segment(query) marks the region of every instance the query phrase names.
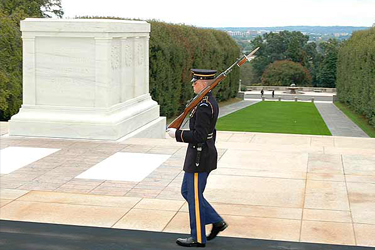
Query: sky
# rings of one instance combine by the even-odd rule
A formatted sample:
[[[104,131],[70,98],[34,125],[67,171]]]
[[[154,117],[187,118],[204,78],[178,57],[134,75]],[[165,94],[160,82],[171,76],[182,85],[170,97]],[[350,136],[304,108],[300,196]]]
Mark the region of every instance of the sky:
[[[184,24],[199,27],[259,27],[282,26],[298,26],[302,25],[313,26],[372,26],[375,22],[375,0],[259,0],[255,1],[247,0],[236,0],[232,1],[228,0],[190,0],[186,1],[170,0],[66,0],[61,0],[63,9],[65,13],[63,18],[72,18],[76,16],[111,16],[127,18],[136,18],[144,20],[154,19],[169,23]]]

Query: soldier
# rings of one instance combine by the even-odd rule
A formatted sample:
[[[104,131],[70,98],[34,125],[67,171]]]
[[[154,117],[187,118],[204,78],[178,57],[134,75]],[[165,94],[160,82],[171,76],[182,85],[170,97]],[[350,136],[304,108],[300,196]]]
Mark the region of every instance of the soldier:
[[[216,131],[215,127],[219,112],[219,108],[217,102],[210,91],[197,106],[191,111],[189,125],[190,130],[177,130],[172,128],[168,130],[168,134],[179,142],[189,143],[186,155],[183,169],[185,172],[181,189],[182,195],[188,203],[189,211],[191,233],[189,238],[181,238],[177,239],[176,243],[181,246],[192,247],[205,247],[206,242],[215,238],[219,233],[227,228],[227,224],[213,208],[203,196],[204,191],[209,173],[213,170],[217,168],[217,151],[215,145],[216,135]],[[215,76],[216,70],[210,70],[192,69],[193,76],[192,85],[196,94],[203,90]],[[206,238],[205,229],[206,224],[213,224],[210,235]]]

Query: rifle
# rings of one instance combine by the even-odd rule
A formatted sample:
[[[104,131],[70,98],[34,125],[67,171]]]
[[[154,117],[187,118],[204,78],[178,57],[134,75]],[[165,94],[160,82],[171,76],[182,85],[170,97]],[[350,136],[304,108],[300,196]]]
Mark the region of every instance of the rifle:
[[[237,65],[239,67],[240,67],[247,61],[253,60],[252,59],[256,56],[253,56],[255,53],[259,48],[258,46],[257,48],[247,55],[244,55],[240,58],[233,64],[227,69],[219,75],[204,89],[200,92],[186,105],[185,109],[181,115],[180,115],[168,125],[167,129],[172,128],[179,129],[181,126],[185,118],[194,107],[199,104],[199,102],[203,99],[206,94],[214,88],[223,80],[227,77],[227,75],[231,72],[233,67]]]

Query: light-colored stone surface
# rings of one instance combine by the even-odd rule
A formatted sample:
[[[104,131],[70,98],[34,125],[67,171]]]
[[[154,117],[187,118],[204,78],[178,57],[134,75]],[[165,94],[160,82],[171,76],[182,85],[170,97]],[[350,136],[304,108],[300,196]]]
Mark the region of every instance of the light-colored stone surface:
[[[133,209],[128,213],[119,221],[114,225],[114,228],[136,229],[140,230],[155,231],[162,231],[173,217],[177,213],[172,211],[158,210],[137,209]]]
[[[209,201],[215,202],[235,204],[253,205],[286,207],[293,208],[300,208],[303,203],[303,197],[305,185],[305,181],[301,180],[272,178],[251,177],[237,176],[227,176],[211,175],[209,181],[206,187],[205,196]]]
[[[334,139],[334,143],[335,147],[340,148],[353,148],[366,149],[370,149],[375,150],[375,140],[372,138],[363,138],[345,137],[333,137]]]
[[[109,207],[65,204],[55,203],[29,202],[22,201],[13,201],[13,202],[1,208],[0,219],[8,220],[27,221],[64,224],[89,226],[110,227],[114,225],[119,219],[129,211],[129,208],[125,208]]]
[[[355,245],[355,240],[353,228],[351,223],[324,222],[316,221],[303,221],[302,226],[301,241],[306,242],[324,243],[331,244],[351,245]]]
[[[358,155],[352,156],[354,155],[346,156],[344,154],[343,158],[343,162],[345,173],[345,174],[354,175],[360,175],[375,176],[375,156],[362,156]]]
[[[220,160],[220,163],[219,167],[226,167],[231,168],[252,170],[255,172],[283,172],[292,173],[296,172],[299,173],[301,172],[306,173],[306,168],[308,159],[307,154],[288,153],[284,153],[274,152],[271,156],[278,160],[273,161],[269,161],[270,154],[267,152],[252,151],[248,150],[244,151],[240,150],[234,150],[228,149],[224,155]]]
[[[318,154],[310,153],[308,159],[308,172],[311,173],[324,173],[339,174],[343,174],[343,169],[341,157],[340,155]]]
[[[10,189],[0,189],[0,198],[3,199],[8,199],[13,200],[18,198],[28,193],[29,191],[24,190]]]
[[[230,142],[234,142],[247,143],[251,141],[255,135],[254,134],[246,133],[235,133],[237,134],[233,134],[230,138],[229,137],[227,141]]]
[[[346,182],[350,182],[363,183],[371,183],[375,184],[375,176],[370,176],[354,175],[345,175]]]
[[[268,218],[291,219],[296,220],[300,220],[302,216],[302,209],[300,208],[271,207],[263,206],[257,206],[243,205],[231,204],[219,203],[211,202],[210,204],[214,207],[217,212],[222,215],[231,215],[246,216]],[[188,212],[188,208],[187,203],[179,210],[183,212]]]
[[[358,223],[373,224],[375,225],[375,183],[347,183],[350,203],[354,223]]]
[[[375,245],[375,236],[374,238],[375,232],[375,225],[359,224],[354,224],[354,228],[356,237],[357,245],[363,246],[374,247]]]
[[[303,220],[319,221],[334,222],[352,223],[351,213],[348,211],[344,211],[326,210],[308,209],[304,209],[303,212]]]
[[[236,216],[229,216],[229,215],[224,217],[230,226],[221,235],[225,236],[240,237],[253,238],[264,239],[277,240],[298,241],[300,233],[300,220],[292,220],[280,219],[252,217]]]
[[[137,203],[141,201],[141,198],[131,197],[124,197],[104,196],[94,195],[76,194],[66,193],[52,192],[36,191],[32,191],[18,199],[18,201],[41,202],[51,203],[72,204],[81,205],[111,207],[117,207],[130,208],[134,207]]]
[[[305,201],[305,208],[318,209],[339,210],[350,211],[346,185],[342,182],[335,182],[321,181],[307,180],[306,192]]]
[[[6,205],[6,204],[10,204],[8,203],[12,202],[12,200],[6,199],[0,199],[0,208]]]
[[[311,180],[324,181],[332,181],[345,182],[345,177],[343,174],[339,174],[323,173],[307,173],[307,179]]]
[[[375,181],[373,171],[374,149],[369,146],[374,139],[366,139],[354,138],[354,143],[350,145],[351,138],[345,138],[299,135],[276,135],[256,133],[219,132],[217,146],[219,154],[218,169],[210,174],[205,192],[205,197],[229,224],[228,229],[223,232],[222,236],[268,239],[350,245],[375,246],[373,239],[375,220]],[[1,142],[5,147],[21,145],[44,148],[61,148],[61,150],[40,160],[11,173],[0,176],[1,192],[1,214],[6,219],[67,224],[127,228],[188,234],[190,231],[187,205],[180,192],[183,175],[182,167],[186,151],[186,145],[170,139],[150,139],[134,138],[118,142],[108,142],[2,137]],[[172,156],[140,182],[125,181],[77,180],[76,176],[118,152],[127,152],[149,154],[162,154],[166,152]],[[206,226],[208,233],[211,225]],[[363,147],[362,142],[369,148]]]
[[[9,123],[7,122],[0,122],[0,136],[8,133],[9,125]]]
[[[251,142],[257,144],[265,144],[290,145],[306,145],[310,146],[311,142],[311,136],[297,135],[274,134],[256,134],[254,138],[253,138]]]
[[[355,156],[359,155],[366,156],[373,156],[375,153],[375,148],[370,148],[372,147],[366,148],[358,148],[352,147],[354,148],[336,147],[324,147],[324,153],[329,154],[336,154],[348,156]]]
[[[189,214],[188,212],[178,212],[172,219],[168,224],[163,231],[165,232],[176,233],[190,234]]]
[[[156,199],[150,199],[144,198],[134,208],[141,209],[158,210],[173,211],[177,212],[182,206],[185,203],[181,201],[168,200]]]
[[[313,136],[311,140],[311,146],[315,146],[332,147],[334,146],[334,139],[330,136]]]
[[[160,108],[158,104],[152,100],[149,91],[149,42],[150,24],[143,21],[133,21],[98,19],[60,19],[28,18],[20,22],[23,42],[23,104],[18,114],[14,115],[9,122],[9,135],[70,138],[116,140],[126,136],[139,137],[164,138],[165,134],[166,118],[159,116]]]

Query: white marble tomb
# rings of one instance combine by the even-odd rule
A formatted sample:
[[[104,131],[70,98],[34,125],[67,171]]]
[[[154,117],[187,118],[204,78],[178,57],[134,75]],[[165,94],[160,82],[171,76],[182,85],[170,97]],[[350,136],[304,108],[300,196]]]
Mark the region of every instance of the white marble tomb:
[[[165,138],[166,118],[159,115],[159,105],[151,99],[149,92],[149,44],[150,24],[142,21],[131,21],[100,19],[50,19],[28,18],[20,22],[23,42],[23,104],[18,114],[14,115],[9,122],[9,135],[114,140],[128,137]]]

